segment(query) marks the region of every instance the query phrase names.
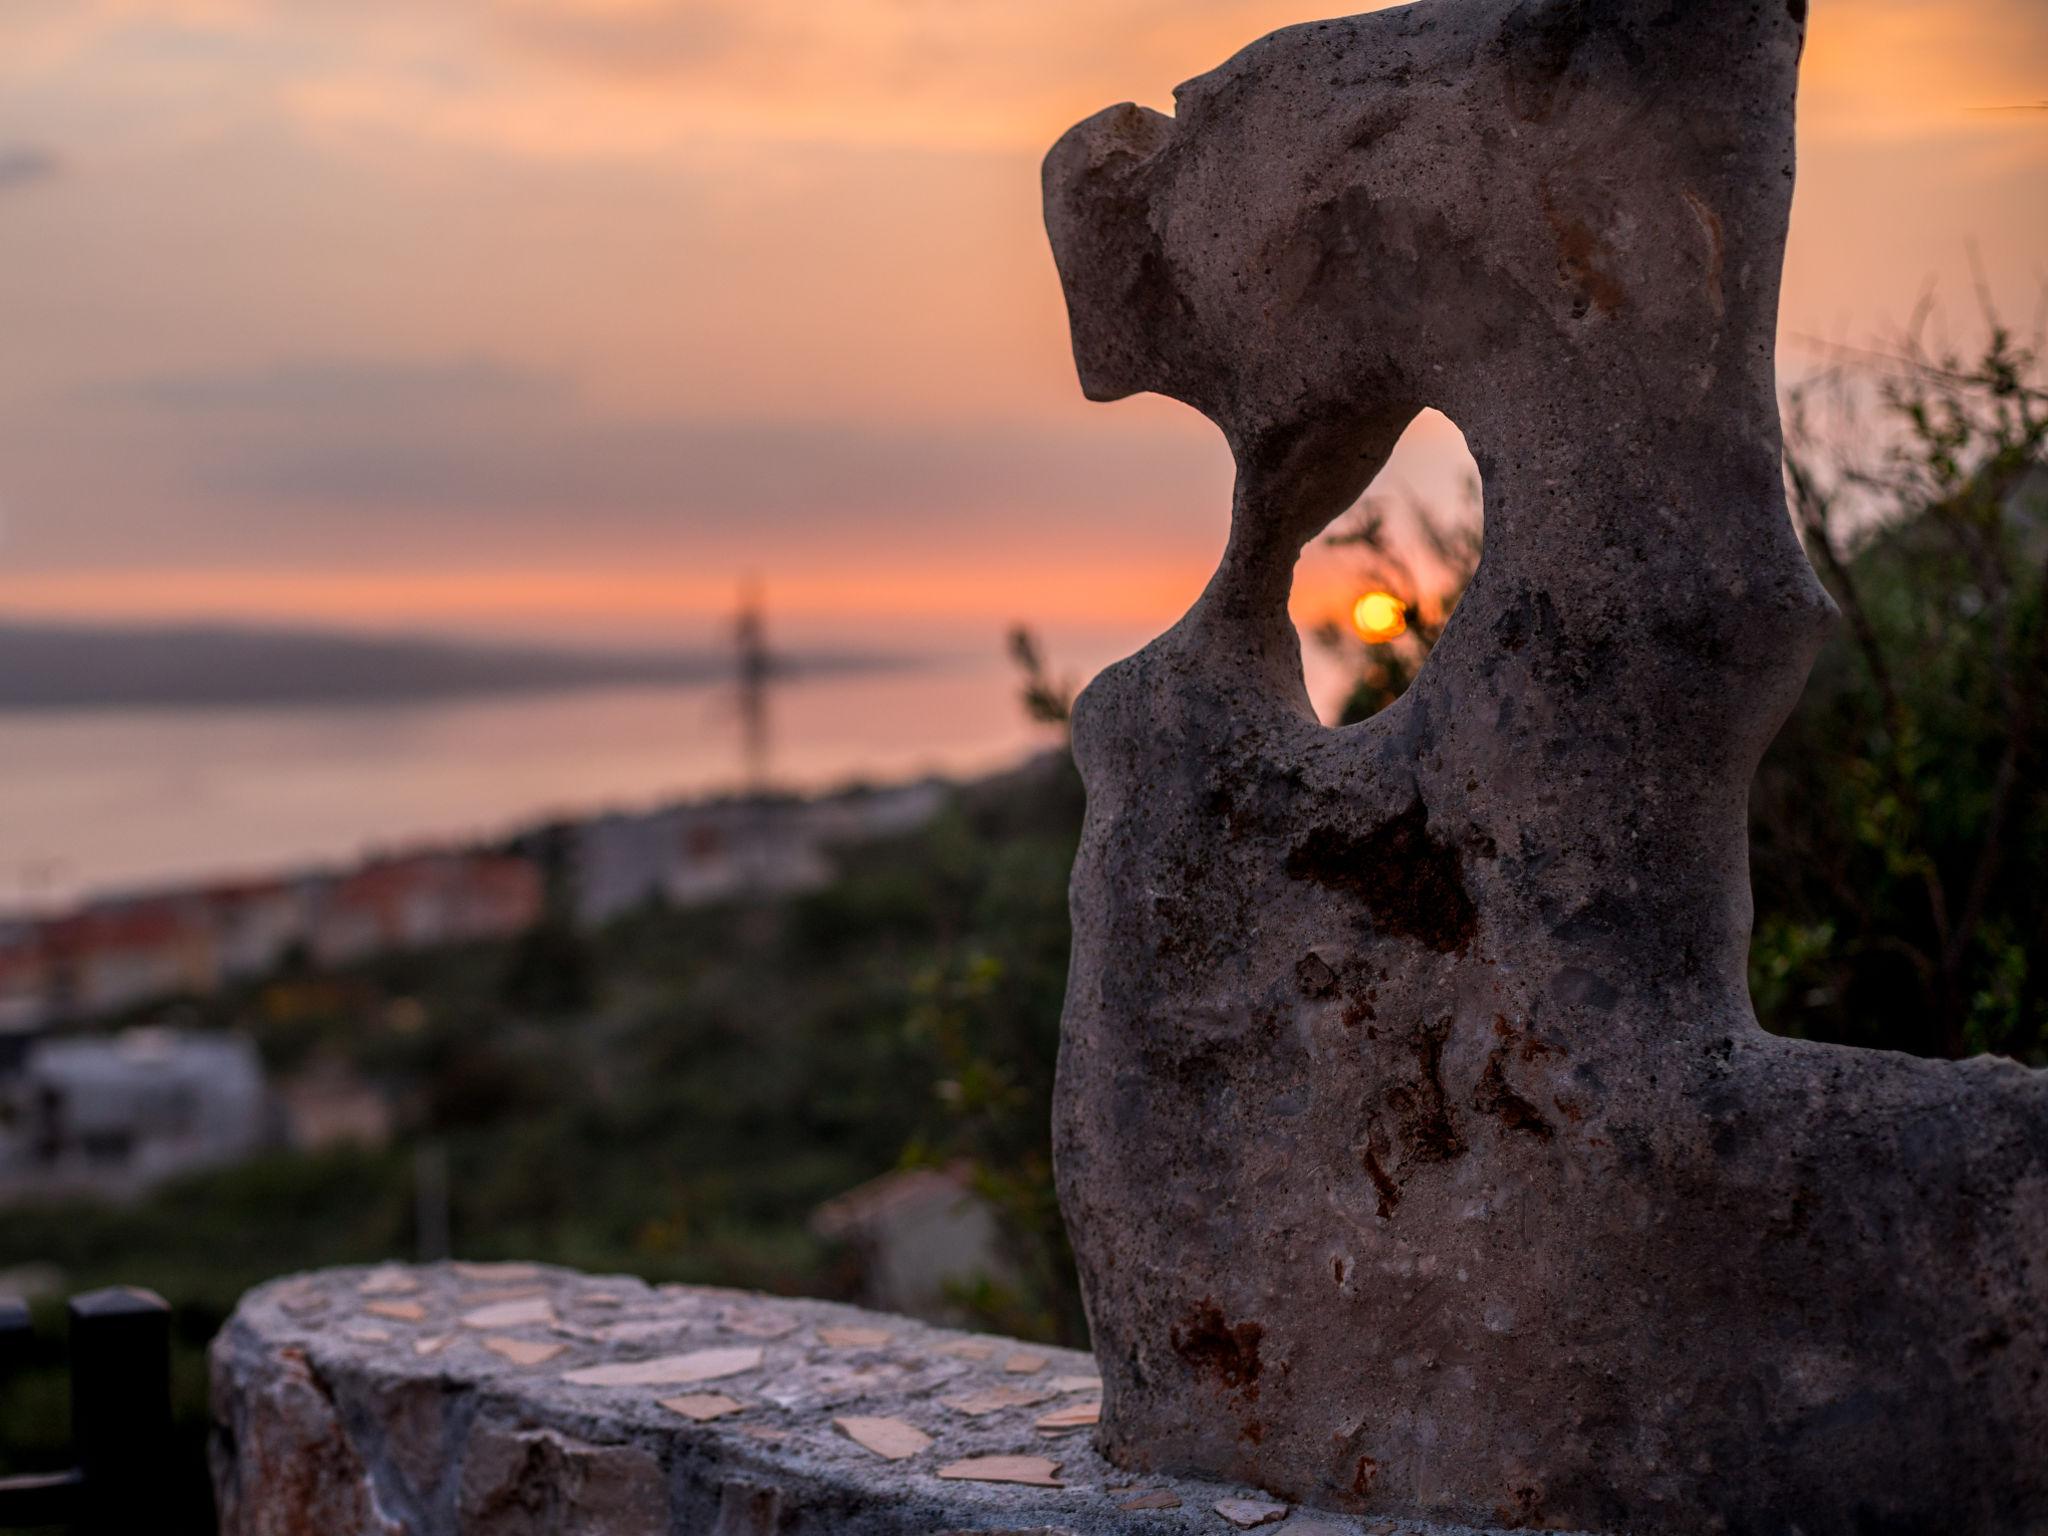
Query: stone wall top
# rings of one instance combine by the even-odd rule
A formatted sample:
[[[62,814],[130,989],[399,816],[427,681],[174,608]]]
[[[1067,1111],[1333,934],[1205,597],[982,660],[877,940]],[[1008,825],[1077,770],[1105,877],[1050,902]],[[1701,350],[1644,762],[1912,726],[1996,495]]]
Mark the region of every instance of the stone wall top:
[[[1101,1383],[1088,1356],[821,1302],[585,1275],[542,1266],[452,1264],[332,1270],[275,1281],[245,1298],[213,1347],[214,1460],[224,1536],[366,1533],[414,1536],[623,1536],[1005,1532],[1020,1536],[1124,1532],[1286,1532],[1290,1536],[1477,1536],[1469,1528],[1294,1510],[1251,1487],[1133,1476],[1104,1462],[1092,1446]]]

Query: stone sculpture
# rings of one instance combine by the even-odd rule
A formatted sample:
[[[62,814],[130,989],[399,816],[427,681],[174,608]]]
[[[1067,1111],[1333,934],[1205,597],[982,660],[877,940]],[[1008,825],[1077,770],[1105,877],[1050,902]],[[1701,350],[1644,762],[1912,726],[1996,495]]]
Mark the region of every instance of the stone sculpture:
[[[1074,722],[1089,811],[1072,889],[1076,931],[1055,1111],[1059,1179],[1106,1383],[1102,1448],[1127,1468],[1226,1477],[1335,1509],[1638,1532],[2010,1532],[2048,1528],[2048,1079],[1998,1059],[1943,1064],[1764,1035],[1747,999],[1746,784],[1797,692],[1832,611],[1791,532],[1781,490],[1772,337],[1793,170],[1793,106],[1806,0],[1428,0],[1405,8],[1283,29],[1176,92],[1176,117],[1118,105],[1071,129],[1045,162],[1046,210],[1085,393],[1100,400],[1153,390],[1194,406],[1223,429],[1239,471],[1222,565],[1185,619],[1088,688]],[[1425,670],[1400,703],[1360,727],[1326,729],[1311,713],[1286,601],[1298,551],[1357,495],[1425,405],[1462,427],[1485,481],[1485,560]]]

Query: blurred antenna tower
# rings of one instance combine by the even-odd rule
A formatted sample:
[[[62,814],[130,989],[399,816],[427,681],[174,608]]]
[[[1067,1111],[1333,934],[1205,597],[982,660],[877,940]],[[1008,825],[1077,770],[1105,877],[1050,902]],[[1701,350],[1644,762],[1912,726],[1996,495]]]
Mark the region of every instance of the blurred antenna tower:
[[[767,646],[764,593],[758,577],[749,576],[741,582],[735,632],[738,655],[738,701],[741,727],[744,782],[749,798],[758,801],[766,794],[768,780],[769,742],[768,690],[772,664]]]
[[[749,896],[760,898],[768,888],[771,851],[769,796],[770,723],[769,692],[774,667],[767,643],[764,591],[759,577],[749,576],[741,582],[734,632],[737,652],[737,701],[740,720],[745,809],[740,847],[736,849],[743,888]],[[756,942],[765,940],[769,918],[764,904],[756,900],[745,930]]]

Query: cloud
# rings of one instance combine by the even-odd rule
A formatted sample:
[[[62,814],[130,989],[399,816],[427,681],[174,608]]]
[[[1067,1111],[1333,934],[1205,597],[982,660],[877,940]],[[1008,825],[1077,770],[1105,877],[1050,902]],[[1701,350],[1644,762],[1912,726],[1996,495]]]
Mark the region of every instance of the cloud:
[[[319,132],[420,135],[541,159],[632,157],[703,143],[859,143],[963,149],[1038,149],[1071,122],[1104,104],[1133,94],[1164,105],[1173,86],[1277,26],[1358,9],[1357,0],[992,0],[695,0],[685,7],[632,0],[499,0],[454,26],[436,9],[430,45],[424,21],[405,58],[436,49],[463,63],[438,71],[396,68],[382,51],[362,51],[287,92],[291,112]]]
[[[665,78],[694,73],[720,61],[750,30],[743,10],[702,3],[683,8],[568,5],[552,2],[503,5],[495,16],[498,33],[515,47],[545,60],[598,74],[632,79]]]
[[[61,164],[53,152],[40,146],[23,144],[0,145],[0,191],[10,190],[47,180],[59,172]]]
[[[1065,419],[868,420],[788,414],[724,417],[673,409],[637,414],[595,407],[570,378],[490,359],[286,359],[252,370],[170,372],[108,383],[60,399],[70,427],[55,451],[59,475],[41,489],[40,502],[79,504],[80,516],[39,518],[23,530],[23,553],[64,563],[118,548],[126,559],[302,560],[340,551],[398,561],[415,557],[735,559],[746,550],[920,551],[1058,543],[1087,529],[1117,540],[1176,539],[1228,506],[1230,469],[1221,437],[1190,413],[1098,413],[1078,407]],[[81,480],[75,454],[80,444],[99,444],[90,478]],[[36,430],[24,421],[11,433],[26,445]]]
[[[562,376],[515,368],[489,357],[475,356],[444,360],[296,359],[249,371],[194,371],[159,374],[94,386],[87,396],[176,412],[252,411],[307,415],[401,413],[409,416],[421,411],[560,405],[568,399],[572,385]]]
[[[783,420],[746,421],[565,419],[529,421],[516,432],[489,420],[460,425],[445,418],[394,423],[392,430],[238,442],[199,466],[197,488],[215,501],[342,511],[361,522],[411,525],[422,507],[441,516],[558,531],[636,533],[687,527],[692,533],[819,530],[867,518],[900,531],[956,521],[1071,512],[1091,518],[1120,505],[1140,516],[1194,497],[1216,499],[1224,450],[1203,451],[1197,429],[1132,433],[1094,425],[1071,429],[991,423],[912,427]]]

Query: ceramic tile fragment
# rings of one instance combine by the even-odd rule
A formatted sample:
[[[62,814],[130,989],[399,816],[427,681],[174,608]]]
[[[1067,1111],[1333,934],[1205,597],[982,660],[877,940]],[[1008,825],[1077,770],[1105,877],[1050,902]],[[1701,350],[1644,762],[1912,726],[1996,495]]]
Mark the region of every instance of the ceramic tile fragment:
[[[659,1405],[696,1422],[708,1422],[742,1411],[746,1405],[728,1396],[717,1393],[687,1395],[659,1400]]]
[[[1043,1415],[1035,1421],[1035,1428],[1045,1432],[1063,1432],[1099,1424],[1101,1408],[1099,1399],[1074,1404]]]
[[[422,1357],[438,1354],[453,1341],[454,1335],[449,1334],[421,1337],[414,1341],[413,1348],[415,1355]]]
[[[1160,1489],[1142,1492],[1120,1504],[1120,1508],[1125,1511],[1173,1510],[1181,1507],[1181,1499],[1169,1490]]]
[[[720,1317],[720,1325],[728,1331],[763,1340],[776,1340],[794,1332],[801,1326],[795,1318],[771,1314],[728,1311]]]
[[[827,1346],[837,1348],[879,1348],[888,1344],[892,1336],[887,1330],[869,1328],[840,1326],[836,1327],[820,1327],[817,1331],[818,1340]]]
[[[931,1436],[900,1418],[884,1417],[848,1416],[835,1418],[833,1422],[851,1439],[866,1449],[889,1460],[903,1460],[922,1452],[934,1442]]]
[[[593,1330],[594,1336],[607,1342],[638,1342],[653,1338],[665,1338],[688,1332],[689,1320],[680,1318],[632,1319]]]
[[[937,1476],[947,1479],[1022,1484],[1031,1486],[1064,1487],[1057,1478],[1059,1463],[1043,1457],[1012,1455],[992,1455],[973,1457],[949,1463],[939,1468]]]
[[[1053,1393],[1088,1392],[1100,1393],[1103,1385],[1100,1376],[1086,1375],[1055,1376],[1046,1384]]]
[[[536,1265],[522,1263],[492,1263],[456,1262],[449,1265],[453,1273],[467,1281],[508,1283],[537,1280],[542,1272]]]
[[[389,1342],[392,1336],[388,1329],[358,1324],[350,1326],[344,1330],[345,1336],[358,1342],[379,1343]]]
[[[363,1308],[368,1313],[391,1320],[410,1322],[422,1322],[427,1315],[425,1307],[419,1303],[408,1301],[372,1301]]]
[[[1005,1360],[1003,1368],[1007,1374],[1032,1374],[1044,1369],[1048,1362],[1044,1355],[1026,1352],[1020,1352],[1010,1356]]]
[[[568,1347],[562,1344],[505,1336],[494,1336],[483,1340],[485,1347],[515,1364],[522,1366],[533,1366],[545,1363],[562,1353]]]
[[[998,1386],[973,1392],[942,1397],[940,1401],[943,1405],[972,1417],[981,1417],[1004,1409],[1031,1406],[1044,1401],[1051,1395],[1045,1391],[1022,1387]]]
[[[549,1326],[557,1321],[551,1305],[544,1295],[520,1299],[496,1302],[465,1313],[461,1319],[462,1324],[470,1329],[487,1330],[528,1326]]]
[[[973,1339],[962,1339],[938,1346],[938,1352],[952,1357],[974,1361],[983,1361],[992,1358],[996,1350],[994,1343]]]
[[[388,1267],[375,1271],[364,1279],[357,1287],[359,1294],[365,1296],[382,1296],[411,1294],[419,1291],[421,1283],[418,1278],[400,1268]]]
[[[599,1386],[671,1386],[713,1380],[755,1369],[762,1363],[762,1351],[757,1347],[704,1350],[640,1361],[616,1362],[566,1372],[562,1379],[572,1385]]]

